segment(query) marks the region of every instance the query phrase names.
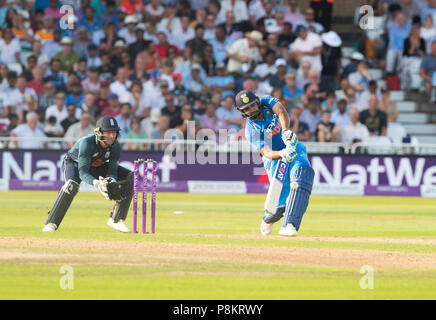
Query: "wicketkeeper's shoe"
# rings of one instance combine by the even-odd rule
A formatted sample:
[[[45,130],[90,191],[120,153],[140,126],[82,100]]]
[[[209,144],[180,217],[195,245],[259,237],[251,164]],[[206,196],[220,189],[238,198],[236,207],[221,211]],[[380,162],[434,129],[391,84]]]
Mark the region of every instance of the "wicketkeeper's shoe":
[[[120,219],[116,224],[112,218],[110,218],[107,223],[107,225],[121,232],[129,233],[130,231],[125,222],[125,220]]]
[[[45,225],[42,231],[43,232],[52,232],[56,231],[57,227],[56,224],[52,223],[47,223],[49,224]]]
[[[260,230],[262,235],[266,236],[272,233],[273,223],[266,223],[266,222],[262,220],[261,227],[260,225]]]
[[[281,227],[280,232],[279,230],[279,235],[288,236],[292,237],[297,236],[298,232],[295,228],[291,223],[289,223],[285,226],[287,227]]]

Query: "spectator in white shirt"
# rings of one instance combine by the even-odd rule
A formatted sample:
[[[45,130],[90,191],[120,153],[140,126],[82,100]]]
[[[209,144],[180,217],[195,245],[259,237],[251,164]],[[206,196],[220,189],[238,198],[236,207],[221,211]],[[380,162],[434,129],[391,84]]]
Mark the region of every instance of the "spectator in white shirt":
[[[300,65],[305,61],[307,61],[311,64],[311,69],[321,73],[322,69],[321,55],[322,45],[322,41],[319,35],[308,30],[306,26],[301,25],[296,28],[297,39],[294,42],[290,44],[290,48],[291,54],[296,61],[299,61]]]
[[[301,115],[300,120],[301,121],[306,123],[309,127],[309,131],[311,135],[312,139],[313,138],[318,125],[321,120],[321,112],[319,106],[319,102],[317,98],[310,98],[308,102],[307,110],[306,108]]]
[[[45,138],[46,136],[42,130],[37,127],[38,119],[38,115],[34,112],[32,112],[27,115],[26,123],[20,125],[10,132],[11,137],[15,137],[20,138],[22,137],[27,138]],[[14,144],[16,148],[27,149],[40,149],[44,148],[44,144],[43,140],[24,140],[19,142],[15,141]]]
[[[346,144],[350,146],[355,143],[360,142],[364,140],[369,136],[368,128],[359,121],[359,111],[355,108],[350,108],[348,113],[350,117],[351,122],[342,129],[341,134],[341,141]]]
[[[347,101],[344,99],[342,99],[338,101],[336,110],[332,111],[331,118],[331,122],[341,127],[342,128],[349,124],[351,121],[349,114],[347,111]]]
[[[65,107],[66,96],[65,92],[61,91],[58,91],[55,96],[55,104],[47,108],[46,113],[46,119],[47,119],[51,116],[55,117],[57,121],[57,124],[59,124],[65,119],[68,117],[68,114],[66,106]],[[77,114],[78,111],[76,109],[76,114]],[[77,119],[78,118],[80,117],[76,115]]]
[[[235,21],[238,23],[244,21],[248,21],[249,19],[247,5],[245,1],[241,0],[223,0],[221,3],[221,8],[217,18],[218,22],[216,23],[221,23],[225,21],[225,15],[227,11],[233,11],[233,12],[235,16]]]
[[[160,21],[157,25],[157,29],[166,33],[169,38],[172,33],[180,29],[181,27],[181,20],[182,19],[177,16],[177,8],[174,4],[170,4],[166,9],[165,14],[166,17],[160,20]]]
[[[195,34],[195,31],[189,26],[190,22],[190,20],[189,16],[185,15],[183,15],[180,19],[180,27],[178,28],[173,29],[169,35],[169,38],[172,39],[172,43],[174,43],[180,50],[184,50],[186,42],[194,38]]]
[[[14,37],[13,33],[11,28],[7,28],[3,30],[3,36],[0,40],[0,59],[2,63],[21,63],[20,58],[20,49],[21,51],[20,43],[18,39]]]
[[[131,82],[128,78],[127,69],[124,67],[119,67],[117,71],[116,77],[116,81],[114,82],[110,85],[110,89],[111,93],[115,93],[120,98],[126,95],[128,95],[127,94],[129,90],[127,89],[131,86]]]
[[[265,61],[265,63],[259,64],[255,67],[254,74],[258,75],[261,81],[265,81],[265,80],[269,79],[269,77],[277,72],[276,65],[275,67],[276,56],[275,52],[272,50],[268,50],[266,54]]]
[[[34,89],[26,87],[27,82],[24,76],[22,75],[17,78],[16,85],[16,89],[11,92],[4,104],[15,113],[19,114],[21,124],[24,120],[20,115],[27,107],[26,103],[26,99],[28,96],[32,96],[34,100],[35,105],[37,100],[37,96]],[[36,105],[31,109],[36,110]]]
[[[124,39],[128,46],[136,41],[136,34],[134,30],[136,23],[138,22],[135,16],[136,15],[130,15],[125,18],[124,23],[124,27],[118,32],[118,36]]]
[[[227,52],[227,56],[229,59],[227,69],[229,73],[241,73],[241,67],[243,63],[249,63],[258,61],[260,58],[258,47],[259,42],[262,41],[263,36],[259,31],[255,30],[249,33],[245,38],[240,39],[236,41],[228,48]]]
[[[80,118],[80,121],[75,123],[70,126],[65,134],[65,138],[69,139],[68,140],[66,144],[67,148],[71,148],[74,143],[79,139],[83,137],[92,133],[93,133],[94,128],[91,124],[91,115],[87,112],[83,112]]]

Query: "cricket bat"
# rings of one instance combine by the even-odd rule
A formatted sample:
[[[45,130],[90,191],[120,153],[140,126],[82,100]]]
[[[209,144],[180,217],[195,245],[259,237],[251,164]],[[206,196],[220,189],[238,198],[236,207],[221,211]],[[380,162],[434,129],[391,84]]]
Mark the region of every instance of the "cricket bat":
[[[271,180],[267,196],[265,202],[264,210],[268,213],[272,215],[276,213],[277,208],[284,181],[290,164],[282,159],[280,159],[274,174],[272,181]]]

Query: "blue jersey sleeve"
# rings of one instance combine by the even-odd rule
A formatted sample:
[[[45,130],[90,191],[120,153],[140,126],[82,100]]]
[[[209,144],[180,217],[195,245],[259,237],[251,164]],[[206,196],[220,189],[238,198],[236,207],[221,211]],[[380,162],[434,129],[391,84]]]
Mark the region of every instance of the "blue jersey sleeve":
[[[275,104],[280,100],[276,98],[275,98],[270,95],[265,95],[260,98],[260,104],[263,108],[268,109],[272,109]]]
[[[264,148],[265,144],[263,132],[259,132],[259,131],[255,129],[254,125],[249,121],[246,122],[245,131],[245,135],[248,142],[258,151],[259,151]]]

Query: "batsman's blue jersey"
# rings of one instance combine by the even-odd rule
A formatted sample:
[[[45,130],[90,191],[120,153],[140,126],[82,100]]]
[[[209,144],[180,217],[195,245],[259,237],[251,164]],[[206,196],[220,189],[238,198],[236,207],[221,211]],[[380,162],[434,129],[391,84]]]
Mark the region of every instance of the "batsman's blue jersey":
[[[286,147],[286,146],[281,137],[282,129],[278,116],[273,112],[272,107],[280,100],[269,95],[265,95],[260,98],[260,107],[265,119],[254,121],[248,118],[247,118],[245,130],[245,135],[250,144],[257,150],[259,151],[267,146],[274,151],[280,150]],[[290,165],[287,176],[284,181],[282,190],[278,206],[284,206],[290,191],[290,180],[297,168],[310,165],[307,155],[306,147],[300,141],[296,148],[297,155]],[[262,158],[264,166],[267,172],[269,180],[273,179],[274,173],[279,160],[272,160],[264,156]]]

